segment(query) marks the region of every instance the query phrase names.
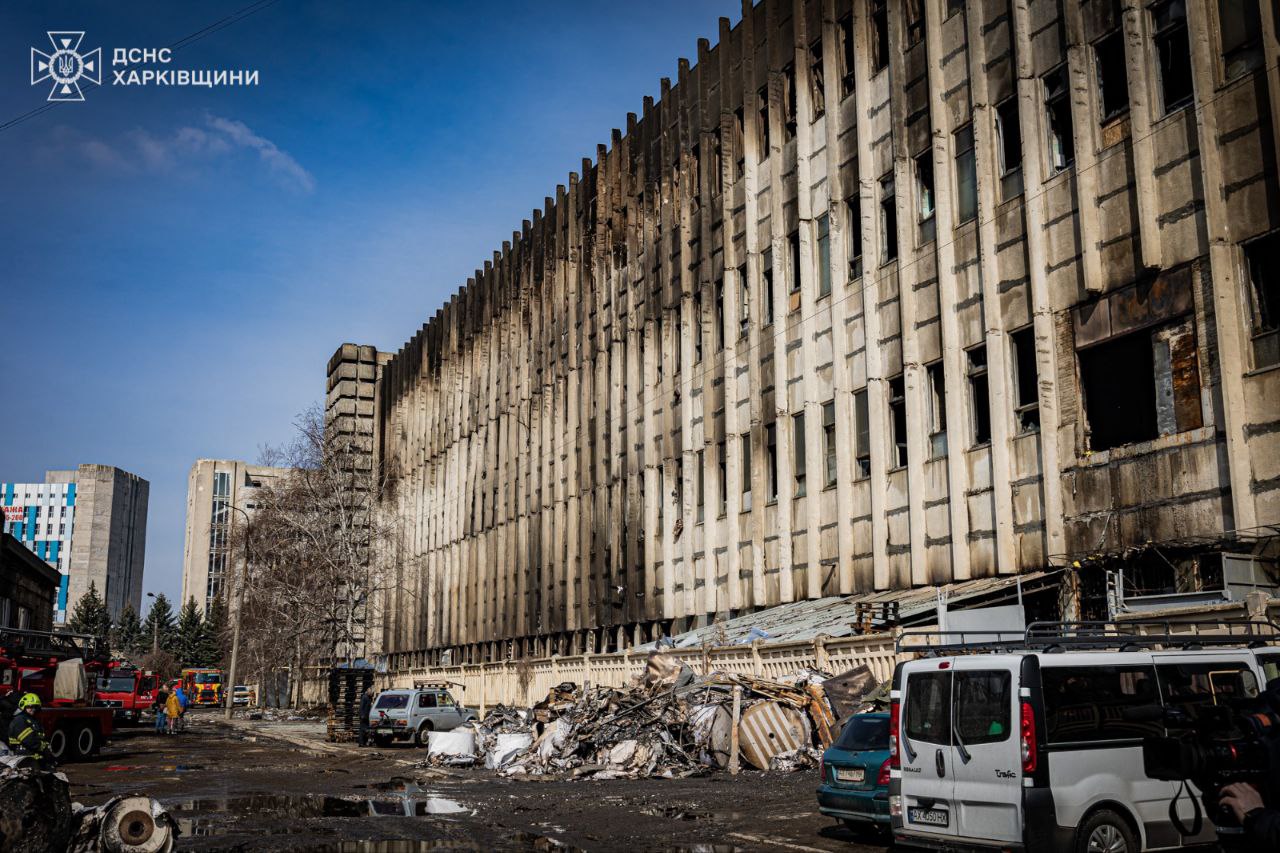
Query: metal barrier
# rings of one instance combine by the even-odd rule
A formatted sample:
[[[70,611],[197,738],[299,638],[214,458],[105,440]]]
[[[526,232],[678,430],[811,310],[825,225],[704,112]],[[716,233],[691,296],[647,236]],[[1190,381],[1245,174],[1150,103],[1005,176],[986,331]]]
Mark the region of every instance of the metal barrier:
[[[618,688],[644,671],[648,652],[625,651],[620,653],[561,656],[531,660],[510,660],[492,663],[406,669],[389,675],[389,687],[411,687],[416,680],[446,680],[462,685],[459,700],[483,712],[495,704],[526,706],[543,698],[552,687],[566,681]],[[769,644],[756,641],[749,645],[670,649],[664,650],[702,675],[717,671],[777,678],[809,667],[839,674],[864,663],[879,681],[889,680],[896,662],[893,634],[882,633],[837,639],[818,637],[811,641]]]

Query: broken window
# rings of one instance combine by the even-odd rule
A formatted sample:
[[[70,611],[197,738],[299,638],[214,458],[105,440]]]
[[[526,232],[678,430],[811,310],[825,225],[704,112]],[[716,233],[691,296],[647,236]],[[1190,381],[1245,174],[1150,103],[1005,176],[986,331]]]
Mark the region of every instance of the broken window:
[[[1034,328],[1029,326],[1010,334],[1014,362],[1015,390],[1014,408],[1018,431],[1022,433],[1038,430],[1040,424],[1038,394],[1038,371]]]
[[[1169,0],[1151,6],[1158,73],[1164,113],[1170,113],[1191,101],[1193,91],[1190,50],[1186,16],[1186,0]]]
[[[663,526],[665,506],[667,498],[665,491],[665,468],[660,464],[657,468],[657,489],[659,499],[657,503],[657,516],[659,530]]]
[[[734,111],[734,121],[735,137],[734,141],[735,157],[735,169],[733,177],[735,181],[740,180],[745,174],[745,127],[744,110],[741,106]]]
[[[980,345],[967,350],[967,371],[970,394],[970,407],[972,415],[972,426],[971,439],[974,446],[988,443],[991,439],[990,404],[987,353],[985,345]]]
[[[1022,194],[1023,186],[1021,169],[1022,157],[1018,103],[1015,96],[1004,101],[996,106],[996,130],[1001,181],[1001,199],[1007,200]]]
[[[861,277],[863,264],[862,258],[863,252],[862,226],[861,217],[860,197],[856,192],[846,200],[847,220],[846,232],[848,236],[849,278],[851,282]]]
[[[1048,164],[1051,172],[1058,172],[1067,168],[1074,159],[1074,149],[1073,128],[1070,107],[1068,72],[1066,65],[1061,65],[1055,70],[1047,74],[1042,78],[1045,96],[1046,123],[1048,128],[1049,154]]]
[[[663,378],[665,341],[663,334],[663,322],[660,317],[655,321],[654,328],[655,356],[656,372],[657,381],[661,382]]]
[[[1247,243],[1244,247],[1248,274],[1253,358],[1253,367],[1259,368],[1280,363],[1280,231]]]
[[[797,111],[796,72],[794,64],[788,63],[782,70],[784,85],[783,112],[784,130],[784,140],[792,140],[796,134]]]
[[[693,196],[692,200],[695,211],[701,204],[700,161],[700,144],[696,143],[691,146],[689,160],[690,164],[689,173]]]
[[[824,484],[828,488],[836,484],[837,476],[837,460],[835,414],[835,401],[831,400],[823,404],[822,410],[823,426]]]
[[[674,500],[674,504],[677,519],[682,518],[684,508],[683,504],[684,490],[684,473],[683,456],[677,456],[674,461],[675,467],[675,487],[672,495]]]
[[[917,185],[918,219],[922,223],[932,219],[935,213],[936,205],[933,171],[932,150],[917,155],[915,159],[915,166]]]
[[[767,500],[771,503],[777,500],[778,492],[778,467],[777,450],[776,423],[766,424],[766,444],[768,480],[767,485]]]
[[[719,516],[723,517],[727,512],[727,496],[728,488],[727,465],[727,445],[726,441],[720,441],[717,449],[718,469],[719,507]]]
[[[817,255],[819,288],[818,289],[818,299],[830,294],[832,285],[830,259],[830,232],[829,217],[826,213],[818,218],[817,227]]]
[[[794,462],[793,474],[794,478],[794,497],[803,497],[806,493],[805,423],[805,414],[801,412],[793,415],[792,437]]]
[[[1261,66],[1263,61],[1259,0],[1218,0],[1219,19],[1225,79],[1229,80]]]
[[[890,419],[890,468],[904,468],[908,462],[908,451],[906,425],[906,408],[904,378],[901,374],[888,380]]]
[[[946,394],[943,362],[939,361],[926,366],[929,409],[928,413],[929,421],[930,449],[931,458],[939,458],[945,456],[947,452]]]
[[[750,290],[746,264],[738,266],[738,276],[740,284],[739,329],[739,336],[743,337],[748,334],[750,321]]]
[[[701,290],[694,295],[693,305],[694,321],[693,319],[694,334],[694,338],[693,342],[695,363],[701,363],[703,356],[703,303]]]
[[[881,179],[880,184],[881,195],[880,208],[880,235],[882,263],[886,264],[898,258],[898,246],[896,216],[896,202],[894,192],[894,181],[893,174],[889,173]]]
[[[741,486],[742,504],[741,509],[745,511],[751,509],[751,492],[752,488],[751,465],[751,439],[750,432],[743,432],[740,437],[741,461]]]
[[[812,110],[811,118],[815,120],[825,113],[825,93],[823,71],[823,57],[822,42],[820,38],[809,46],[809,92]]]
[[[869,477],[871,472],[868,401],[867,392],[865,388],[854,393],[855,447],[855,475],[858,479]]]
[[[1149,440],[1202,426],[1199,373],[1193,324],[1189,317],[1175,323],[1116,336],[1079,352],[1081,383],[1087,419],[1090,449],[1096,451]]]
[[[975,157],[973,127],[969,124],[954,133],[954,138],[957,190],[956,219],[959,224],[977,217],[977,207],[976,161]]]
[[[923,4],[923,0],[905,0],[904,7],[906,22],[906,48],[908,49],[924,41],[925,33],[925,24]]]
[[[673,373],[678,376],[682,369],[683,341],[683,325],[678,313],[676,315],[675,328],[672,340],[673,364]]]
[[[705,491],[705,450],[699,449],[696,454],[695,490],[696,510],[696,522],[701,523],[704,519]]]
[[[723,350],[725,342],[725,321],[724,298],[724,287],[723,278],[716,280],[715,287],[716,336],[717,344],[717,351]]]
[[[1124,37],[1123,31],[1117,30],[1094,43],[1095,65],[1101,110],[1101,120],[1104,124],[1129,111],[1129,102]]]
[[[798,230],[791,232],[788,239],[789,249],[789,255],[791,263],[789,287],[789,311],[795,311],[800,308],[801,270],[800,237]]]
[[[762,264],[763,268],[762,275],[764,283],[763,305],[764,325],[771,325],[774,321],[774,297],[772,249],[764,251]]]
[[[889,61],[888,50],[889,41],[888,37],[887,0],[871,0],[869,11],[869,24],[871,29],[869,41],[872,53],[871,58],[871,71],[873,75],[886,67]]]
[[[769,100],[768,85],[760,88],[757,93],[757,112],[758,160],[762,161],[768,158],[770,154],[770,143]]]
[[[965,7],[965,0],[947,0],[946,11],[946,18],[949,19],[955,15],[963,11]]]
[[[837,26],[840,51],[840,66],[839,70],[841,83],[840,92],[841,100],[848,97],[854,91],[854,57],[853,34],[853,20],[852,13],[848,13],[840,19]]]
[[[724,180],[722,160],[722,131],[718,127],[714,132],[712,138],[712,155],[711,166],[714,179],[715,193],[718,195],[723,193],[724,187]]]

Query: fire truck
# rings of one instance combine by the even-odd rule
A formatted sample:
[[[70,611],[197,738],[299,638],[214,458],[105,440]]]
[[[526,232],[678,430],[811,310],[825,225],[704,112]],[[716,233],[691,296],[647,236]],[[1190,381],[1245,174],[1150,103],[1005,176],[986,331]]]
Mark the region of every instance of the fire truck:
[[[142,711],[151,709],[159,684],[159,675],[146,671],[142,671],[124,661],[111,661],[97,679],[94,704],[112,709],[115,716],[137,722]]]
[[[96,754],[113,731],[113,710],[94,705],[94,687],[99,676],[108,669],[109,659],[104,642],[92,636],[0,628],[0,695],[33,693],[40,697],[42,705],[35,717],[42,724],[53,757],[60,762],[86,759]],[[8,718],[0,721],[7,731]]]
[[[224,696],[223,674],[220,669],[202,668],[188,668],[181,671],[181,683],[189,698],[191,704],[195,706],[219,706],[223,704]]]

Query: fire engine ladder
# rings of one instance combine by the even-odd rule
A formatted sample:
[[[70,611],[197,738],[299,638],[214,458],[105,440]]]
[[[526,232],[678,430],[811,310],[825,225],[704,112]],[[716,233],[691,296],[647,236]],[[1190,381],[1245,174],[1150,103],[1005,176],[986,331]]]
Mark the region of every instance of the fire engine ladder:
[[[976,653],[1034,651],[1051,653],[1072,650],[1104,650],[1133,651],[1143,649],[1177,649],[1190,650],[1212,647],[1259,647],[1280,642],[1280,626],[1269,620],[1206,620],[1174,621],[1159,619],[1135,619],[1121,621],[1039,621],[1029,624],[1024,632],[983,630],[952,631],[925,629],[905,631],[895,640],[896,652],[928,656]]]
[[[32,658],[50,658],[58,660],[81,658],[86,660],[105,659],[107,655],[105,640],[91,635],[56,632],[46,632],[22,629],[0,627],[0,647],[17,656]]]

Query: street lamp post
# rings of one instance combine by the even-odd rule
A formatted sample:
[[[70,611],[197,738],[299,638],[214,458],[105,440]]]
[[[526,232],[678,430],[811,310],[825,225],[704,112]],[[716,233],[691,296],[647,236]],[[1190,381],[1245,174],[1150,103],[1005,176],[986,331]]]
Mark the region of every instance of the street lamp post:
[[[228,502],[227,508],[240,513],[245,519],[244,559],[242,565],[240,581],[236,589],[236,600],[231,653],[227,682],[224,692],[224,719],[231,719],[233,710],[235,687],[238,675],[238,663],[244,595],[244,588],[247,584],[247,576],[250,550],[249,546],[250,526],[250,519],[246,511]]]

